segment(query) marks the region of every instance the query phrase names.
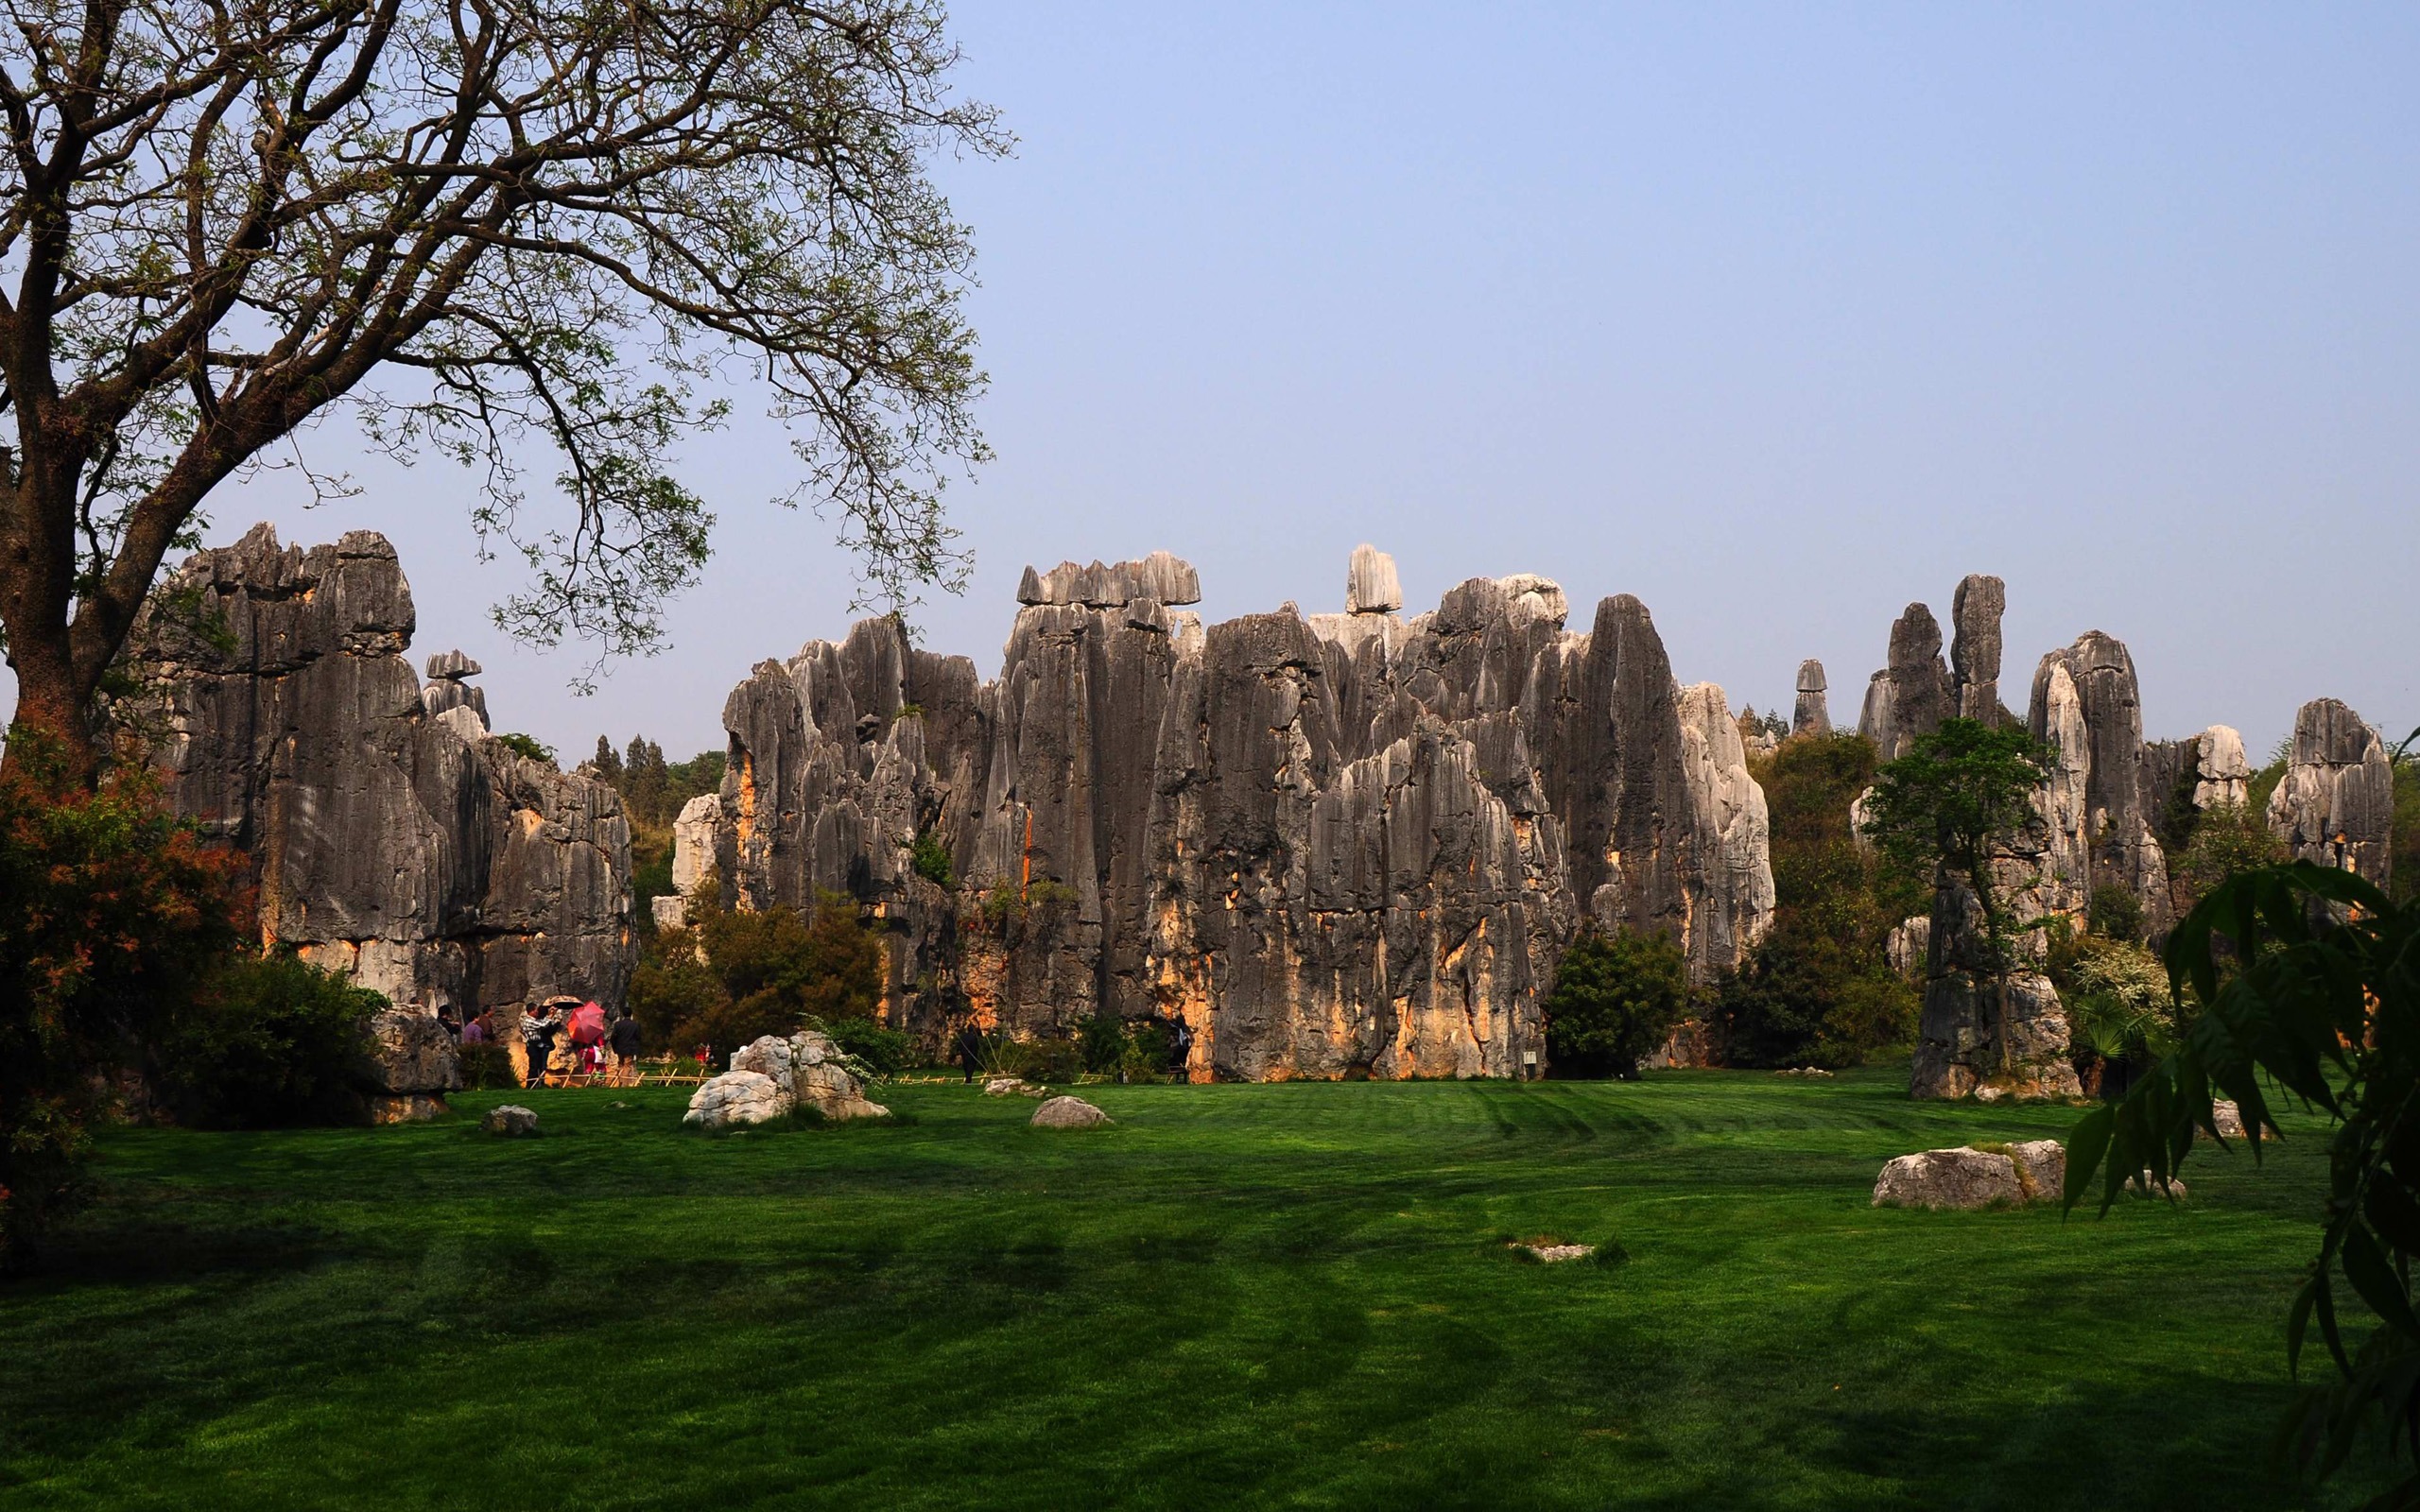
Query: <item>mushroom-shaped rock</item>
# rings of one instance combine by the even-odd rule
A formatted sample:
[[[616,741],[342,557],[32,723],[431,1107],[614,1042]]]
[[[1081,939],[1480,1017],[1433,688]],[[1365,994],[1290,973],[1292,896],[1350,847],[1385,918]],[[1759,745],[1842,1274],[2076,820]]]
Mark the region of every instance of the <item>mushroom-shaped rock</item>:
[[[790,1095],[769,1076],[755,1071],[741,1070],[724,1073],[700,1086],[691,1100],[683,1123],[709,1129],[763,1123],[786,1114],[793,1105]]]
[[[426,675],[432,681],[458,681],[480,674],[483,670],[481,664],[458,649],[432,654],[426,662]]]
[[[1802,662],[1796,678],[1796,697],[1791,726],[1792,733],[1828,734],[1831,730],[1826,698],[1827,685],[1824,670],[1820,660],[1809,659]]]
[[[1086,1128],[1111,1124],[1112,1120],[1098,1108],[1080,1098],[1063,1095],[1046,1100],[1037,1108],[1030,1121],[1031,1126],[1048,1128]]]
[[[1389,612],[1402,609],[1403,597],[1393,558],[1365,542],[1353,550],[1348,572],[1347,612],[1357,614]]]
[[[481,1128],[485,1133],[501,1137],[526,1137],[539,1133],[538,1114],[527,1107],[507,1104],[491,1108],[482,1118]]]

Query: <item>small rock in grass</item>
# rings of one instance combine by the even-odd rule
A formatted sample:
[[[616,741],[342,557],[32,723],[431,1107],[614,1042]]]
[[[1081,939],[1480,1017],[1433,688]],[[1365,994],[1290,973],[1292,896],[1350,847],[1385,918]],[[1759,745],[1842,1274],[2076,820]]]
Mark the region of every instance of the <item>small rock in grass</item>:
[[[988,1079],[982,1088],[985,1095],[994,1096],[1018,1095],[1040,1097],[1044,1095],[1046,1089],[1018,1077],[1001,1076]]]
[[[1595,1245],[1575,1244],[1515,1244],[1511,1247],[1526,1252],[1544,1264],[1584,1259],[1596,1252]]]
[[[502,1105],[489,1110],[482,1119],[481,1127],[488,1134],[505,1137],[524,1137],[536,1135],[539,1131],[538,1116],[534,1110],[519,1105]]]
[[[2128,1178],[2125,1191],[2134,1195],[2162,1195],[2173,1200],[2184,1200],[2187,1194],[2187,1188],[2181,1179],[2170,1177],[2163,1184],[2147,1168],[2137,1176]]]
[[[1080,1098],[1063,1095],[1046,1100],[1037,1108],[1030,1121],[1031,1126],[1053,1128],[1085,1128],[1107,1125],[1113,1122],[1100,1108]]]

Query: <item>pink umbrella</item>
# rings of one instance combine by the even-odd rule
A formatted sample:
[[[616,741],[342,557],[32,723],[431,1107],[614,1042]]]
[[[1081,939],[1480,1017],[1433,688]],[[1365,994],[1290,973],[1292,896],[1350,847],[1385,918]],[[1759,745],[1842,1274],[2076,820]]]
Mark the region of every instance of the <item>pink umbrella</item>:
[[[597,1003],[592,1001],[583,1004],[570,1014],[568,1026],[572,1043],[580,1046],[601,1043],[606,1034],[606,1022],[604,1010]]]

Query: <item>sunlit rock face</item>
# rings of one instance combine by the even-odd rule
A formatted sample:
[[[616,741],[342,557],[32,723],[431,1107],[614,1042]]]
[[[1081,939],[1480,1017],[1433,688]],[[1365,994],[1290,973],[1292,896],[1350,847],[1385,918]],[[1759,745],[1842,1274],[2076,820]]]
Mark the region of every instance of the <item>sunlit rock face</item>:
[[[485,698],[466,682],[479,668],[458,651],[433,657],[425,688],[406,657],[416,624],[409,589],[390,544],[371,532],[308,549],[283,546],[265,524],[233,546],[199,553],[170,576],[144,610],[130,643],[129,666],[143,681],[130,716],[152,747],[169,803],[250,859],[262,944],[284,944],[424,1016],[447,1005],[466,1016],[566,997],[618,1005],[634,960],[628,827],[611,786],[521,756],[487,733]]]
[[[1348,564],[1344,611],[1305,615],[1292,607],[1208,626],[1176,606],[1199,598],[1197,575],[1173,557],[1027,573],[997,679],[980,682],[971,662],[916,651],[890,619],[757,667],[725,705],[731,757],[712,845],[739,906],[804,905],[821,890],[849,894],[888,929],[890,1015],[937,1045],[968,1021],[1018,1033],[1060,1033],[1096,1010],[1186,1027],[1197,1078],[1523,1075],[1545,1060],[1540,1005],[1560,953],[1582,921],[1673,934],[1701,975],[1735,963],[1772,910],[1763,805],[1719,688],[1681,693],[1646,607],[1626,595],[1602,601],[1587,632],[1571,632],[1563,588],[1538,576],[1470,579],[1407,622],[1392,559],[1363,546]]]
[[[2382,888],[2390,884],[2391,834],[2394,803],[2392,765],[2378,732],[2349,707],[2331,697],[2307,702],[2298,712],[2290,757],[2284,776],[2269,799],[2267,820],[2292,856],[2325,867],[2351,870]]]

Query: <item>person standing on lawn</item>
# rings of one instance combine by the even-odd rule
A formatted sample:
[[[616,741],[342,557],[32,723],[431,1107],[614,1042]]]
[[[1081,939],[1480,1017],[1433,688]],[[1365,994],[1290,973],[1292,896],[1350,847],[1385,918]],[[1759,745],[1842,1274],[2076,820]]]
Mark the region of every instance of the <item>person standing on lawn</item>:
[[[555,1038],[560,1029],[551,1004],[541,1004],[525,1016],[523,1035],[527,1062],[526,1086],[533,1088],[544,1085]]]
[[[956,1052],[964,1072],[964,1082],[971,1084],[980,1065],[983,1037],[977,1025],[970,1022],[961,1028],[956,1040]]]
[[[642,1040],[642,1033],[633,1016],[627,1011],[613,1023],[608,1040],[614,1057],[613,1084],[625,1087],[636,1086],[638,1082],[637,1059]]]

